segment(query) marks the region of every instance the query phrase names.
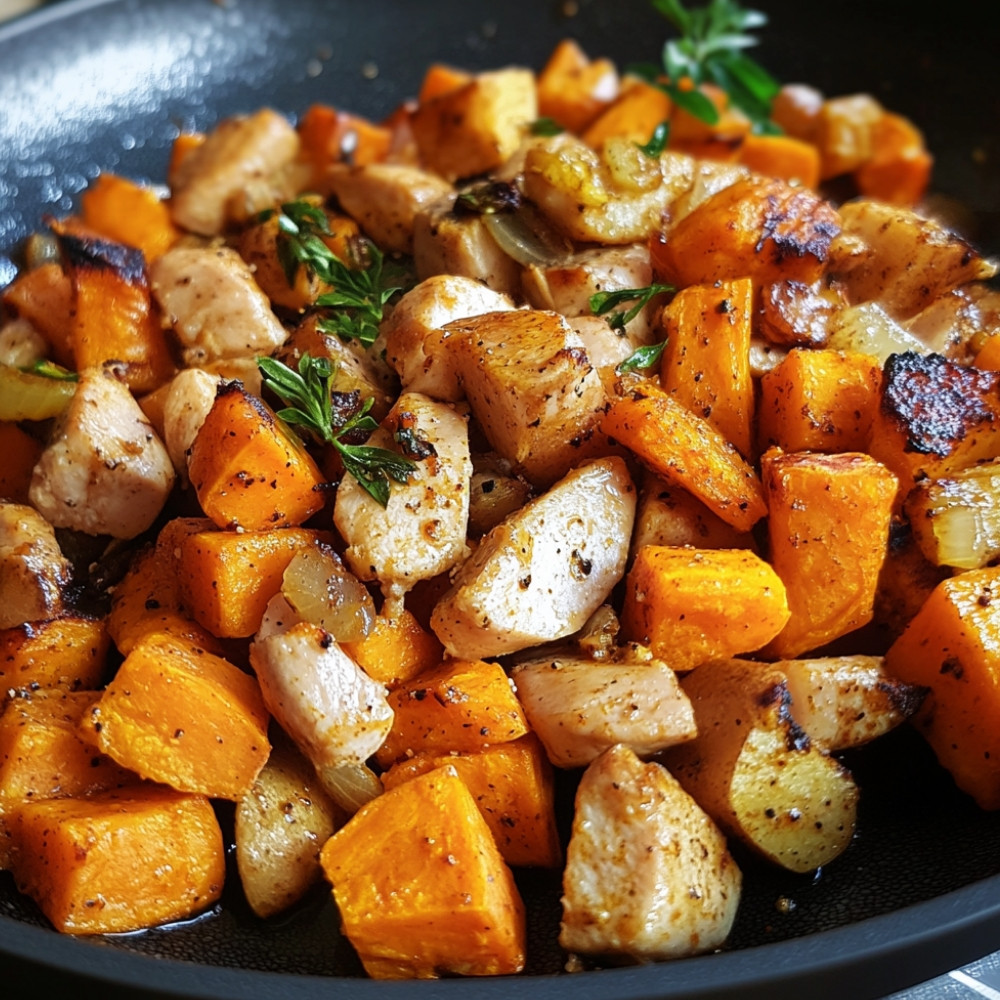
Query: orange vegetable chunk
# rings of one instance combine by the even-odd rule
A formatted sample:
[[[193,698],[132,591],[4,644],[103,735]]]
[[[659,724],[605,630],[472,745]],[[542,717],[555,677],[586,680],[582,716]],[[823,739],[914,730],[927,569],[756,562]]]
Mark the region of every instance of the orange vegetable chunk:
[[[204,797],[151,785],[99,793],[86,798],[53,799],[21,805],[13,815],[14,876],[19,889],[32,897],[52,924],[62,932],[83,935],[132,931],[192,916],[204,910],[220,897],[225,874],[223,837],[211,803]]]
[[[148,263],[161,256],[181,235],[172,221],[167,203],[159,197],[154,189],[118,175],[105,172],[100,174],[81,196],[81,209],[83,221],[88,227],[110,240],[140,249]]]
[[[1000,613],[1000,567],[968,571],[941,581],[887,652],[886,670],[901,680],[929,688],[929,693],[912,721],[932,747],[942,765],[950,771],[957,785],[985,809],[1000,810]]]
[[[694,413],[652,381],[645,380],[612,402],[600,425],[604,432],[631,451],[648,469],[668,482],[685,489],[737,530],[747,531],[766,514],[762,485],[755,471],[729,442],[704,418]]]
[[[780,179],[752,175],[730,185],[706,200],[673,226],[664,240],[653,238],[651,252],[656,278],[682,287],[741,277],[751,277],[756,287],[786,278],[812,285],[824,272],[831,242],[841,229],[837,211],[817,194],[804,188],[795,187]]]
[[[539,75],[537,83],[539,116],[551,119],[564,128],[577,134],[582,133],[618,94],[619,82],[618,73],[614,63],[607,59],[590,60],[575,40],[567,38],[557,44]]]
[[[0,292],[0,301],[15,313],[28,320],[35,329],[43,335],[50,344],[53,360],[67,368],[73,368],[75,364],[72,339],[73,293],[70,279],[60,264],[53,262],[23,271]]]
[[[85,725],[96,734],[96,743],[105,754],[144,777],[184,791],[235,801],[246,794],[271,751],[267,736],[268,717],[256,678],[227,661],[166,634],[152,634],[135,645],[91,711]]]
[[[0,498],[21,504],[28,504],[28,490],[31,480],[33,468],[42,452],[42,443],[23,430],[14,422],[0,421],[0,453],[5,457],[0,472]]]
[[[346,653],[371,677],[391,687],[412,679],[423,671],[429,670],[440,664],[444,654],[443,646],[433,633],[422,627],[413,613],[405,608],[393,616],[382,614],[375,617],[371,631],[364,638],[340,643]]]
[[[335,162],[346,161],[358,165],[384,161],[391,147],[392,133],[389,128],[375,124],[365,118],[321,104],[313,104],[306,111],[299,122],[300,154],[313,168],[313,185],[322,177],[326,167]]]
[[[785,585],[791,617],[767,649],[780,658],[794,658],[864,626],[872,620],[879,575],[886,558],[897,478],[876,460],[861,452],[827,455],[805,452],[785,454],[774,448],[762,456],[762,474],[768,498],[770,562]]]
[[[60,687],[87,689],[97,689],[103,678],[110,642],[105,619],[66,612],[58,617],[30,622],[0,630],[0,702],[1,706],[8,691]]]
[[[538,738],[532,732],[515,740],[468,753],[419,753],[394,765],[381,777],[387,791],[417,776],[446,765],[452,765],[469,789],[490,829],[505,861],[513,867],[556,867],[561,863],[562,855],[555,815],[553,775],[552,767]]]
[[[447,660],[440,665],[393,689],[388,700],[394,714],[392,729],[375,757],[383,768],[417,752],[468,752],[480,750],[485,746],[514,740],[528,733],[527,721],[506,674],[499,664],[476,660]]]
[[[200,625],[218,638],[248,638],[259,628],[267,603],[281,590],[283,573],[298,550],[318,540],[330,541],[329,533],[299,528],[285,528],[268,531],[203,531],[186,535],[179,544],[178,585],[182,606]]]
[[[697,285],[682,289],[663,310],[661,324],[666,341],[660,371],[662,386],[696,415],[703,416],[747,458],[751,455],[751,429],[754,411],[754,390],[749,364],[753,287],[749,279],[744,278],[710,285]]]
[[[672,102],[669,96],[659,88],[639,80],[631,80],[624,86],[613,102],[608,105],[586,129],[582,135],[583,141],[593,148],[599,149],[607,139],[617,138],[643,143],[650,141],[655,129],[670,118]]]
[[[861,194],[896,205],[912,206],[920,202],[928,188],[933,166],[933,158],[926,148],[922,134],[909,119],[891,112],[884,111],[871,127],[871,157],[854,171],[854,177]]]
[[[756,172],[767,176],[774,177],[815,190],[818,186],[820,177],[820,156],[818,148],[813,144],[788,135],[764,135],[750,132],[745,136],[739,150],[739,162]]]
[[[192,485],[204,512],[221,528],[261,530],[299,525],[323,506],[324,496],[318,488],[324,481],[323,475],[308,452],[262,400],[245,391],[239,382],[221,384],[211,409],[191,446],[188,470]]]
[[[646,545],[637,551],[626,580],[621,622],[624,636],[647,646],[674,670],[686,671],[710,659],[723,658],[760,649],[782,630],[789,617],[789,601],[782,581],[766,561],[747,549],[700,549]]]
[[[137,782],[139,778],[104,755],[95,753],[94,748],[81,737],[80,722],[100,695],[95,691],[48,691],[42,690],[10,701],[0,716],[0,868],[10,868],[10,832],[7,815],[22,802],[82,795]]]
[[[513,974],[523,970],[526,949],[524,907],[513,879],[472,796],[454,768],[446,766],[407,781],[363,806],[323,847],[320,860],[341,914],[344,930],[369,975],[376,979],[433,978],[443,974],[476,976]]]

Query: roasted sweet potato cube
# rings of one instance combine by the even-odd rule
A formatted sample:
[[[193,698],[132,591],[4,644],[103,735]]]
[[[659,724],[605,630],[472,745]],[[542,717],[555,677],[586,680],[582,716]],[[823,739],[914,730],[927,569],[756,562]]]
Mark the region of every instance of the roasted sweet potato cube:
[[[841,230],[837,210],[809,189],[793,187],[783,180],[754,175],[736,182],[706,200],[672,227],[665,240],[651,242],[654,270],[659,279],[683,286],[749,276],[757,286],[786,278],[812,284],[824,274],[831,243]]]
[[[504,861],[514,867],[557,867],[563,858],[555,817],[553,772],[542,746],[534,734],[528,733],[518,739],[467,753],[435,753],[421,752],[394,765],[381,777],[387,791],[408,780],[444,765],[453,766],[472,794],[480,811],[490,828]]]
[[[630,79],[622,88],[613,101],[599,113],[582,134],[583,141],[598,150],[606,140],[614,138],[643,143],[648,142],[658,126],[669,120],[673,105],[669,96],[660,88],[637,79]]]
[[[748,549],[699,549],[646,546],[638,550],[626,578],[621,630],[627,638],[650,647],[654,654],[676,670],[686,671],[707,660],[758,650],[778,634],[788,621],[791,598],[777,573],[763,560]]]
[[[73,293],[71,281],[61,264],[53,262],[23,271],[0,292],[0,301],[15,314],[26,319],[44,336],[51,346],[53,360],[69,369],[75,367],[72,332],[73,326]]]
[[[910,120],[900,115],[884,110],[870,128],[871,156],[853,172],[860,194],[891,204],[913,206],[920,202],[929,186],[934,159],[925,147],[923,135]]]
[[[873,355],[827,350],[795,349],[761,378],[757,433],[762,451],[775,444],[786,451],[813,451],[831,453],[867,450],[880,399],[881,367]]]
[[[268,717],[256,678],[227,661],[168,635],[152,634],[135,645],[82,724],[96,735],[96,743],[105,754],[144,777],[184,791],[237,801],[245,794],[267,759],[270,748],[267,736]]]
[[[811,143],[789,135],[764,135],[751,132],[745,135],[738,149],[738,161],[758,173],[777,178],[815,190],[818,186],[820,173],[820,156],[817,147]]]
[[[607,59],[590,59],[575,40],[567,38],[557,44],[539,75],[537,83],[539,116],[549,118],[570,131],[579,134],[595,119],[618,94],[619,78],[615,64]]]
[[[1000,456],[1000,372],[986,371],[952,362],[940,355],[908,352],[890,356],[883,367],[881,404],[876,413],[868,451],[897,475],[902,493],[907,492],[914,481],[923,477],[937,478],[982,461]]]
[[[108,172],[102,172],[82,194],[80,201],[83,222],[91,229],[110,240],[141,249],[147,263],[162,255],[181,235],[171,219],[168,205],[152,187],[140,184],[128,178]]]
[[[645,380],[626,390],[626,394],[614,399],[601,422],[601,428],[609,437],[628,448],[651,471],[666,481],[685,489],[738,531],[747,531],[767,513],[762,488],[756,472],[740,454],[705,418],[692,412],[652,381]]]
[[[346,936],[357,951],[367,973],[375,979],[434,978],[442,974],[496,975],[520,972],[525,962],[525,929],[523,904],[513,879],[468,788],[453,767],[445,766],[407,781],[362,807],[322,848],[321,862],[337,903]]]
[[[103,679],[110,642],[105,619],[67,612],[57,617],[23,624],[0,630],[0,705],[10,690],[28,691],[40,688],[64,687],[74,689],[96,689]]]
[[[0,454],[4,454],[4,463],[0,471],[0,497],[15,503],[24,504],[28,503],[28,489],[31,481],[32,471],[42,452],[42,443],[26,432],[16,422],[2,421],[0,425]]]
[[[467,660],[448,660],[442,664],[395,688],[389,695],[389,703],[394,713],[392,729],[375,757],[383,768],[416,752],[477,751],[486,746],[515,740],[528,732],[526,719],[505,672],[499,664]]]
[[[237,381],[220,385],[213,404],[191,446],[188,469],[191,482],[203,510],[221,528],[238,528],[251,531],[298,526],[323,506],[325,497],[319,487],[325,482],[322,473],[302,444],[263,401],[244,390]]]
[[[768,499],[770,562],[785,585],[791,618],[767,648],[773,654],[787,659],[815,649],[871,622],[874,614],[874,601],[880,571],[886,557],[897,481],[887,468],[864,453],[846,453],[830,456],[807,452],[783,453],[774,448],[762,457],[762,475]]]
[[[154,785],[145,786],[102,792],[86,798],[53,799],[20,805],[12,815],[13,871],[18,888],[32,897],[52,924],[62,932],[84,935],[133,931],[196,915],[220,897],[226,872],[222,833],[210,802],[204,797]]]
[[[666,343],[660,366],[660,376],[663,387],[695,414],[702,416],[746,457],[751,457],[751,429],[754,412],[754,387],[751,378],[749,359],[753,294],[753,287],[750,279],[742,278],[719,283],[691,286],[681,290],[663,310],[661,324]]]
[[[341,642],[343,649],[370,677],[392,687],[412,679],[424,671],[430,670],[441,662],[445,651],[435,635],[422,627],[412,612],[404,608],[396,615],[388,616],[384,613],[377,616],[369,633],[362,639]]]

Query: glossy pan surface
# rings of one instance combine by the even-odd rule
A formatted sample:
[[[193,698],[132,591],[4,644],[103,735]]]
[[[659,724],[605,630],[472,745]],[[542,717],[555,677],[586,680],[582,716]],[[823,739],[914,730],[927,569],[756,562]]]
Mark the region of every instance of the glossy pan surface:
[[[918,738],[906,729],[848,760],[863,791],[859,831],[851,850],[814,879],[791,875],[739,858],[746,875],[745,897],[726,952],[667,964],[565,975],[558,945],[559,877],[529,872],[517,876],[529,909],[530,962],[527,975],[507,980],[380,983],[358,979],[360,965],[337,931],[336,913],[321,889],[293,913],[266,923],[255,920],[242,902],[234,873],[222,911],[185,926],[96,941],[57,936],[5,873],[0,873],[0,967],[14,955],[37,964],[39,974],[72,972],[104,982],[102,996],[133,995],[139,990],[189,996],[438,998],[463,996],[555,998],[730,997],[876,997],[926,979],[995,949],[1000,938],[1000,816],[983,814],[956,790]],[[170,0],[70,0],[0,28],[0,286],[13,277],[20,243],[44,218],[72,210],[79,192],[102,169],[162,182],[170,144],[180,130],[209,128],[225,115],[270,105],[294,117],[316,100],[379,118],[416,91],[424,69],[433,59],[479,69],[514,62],[539,68],[557,40],[572,34],[591,55],[609,54],[620,63],[657,60],[668,26],[643,2],[595,0],[555,3],[532,0]],[[833,94],[868,91],[921,124],[937,157],[935,189],[969,209],[968,232],[992,253],[1000,249],[1000,103],[989,72],[998,17],[991,5],[968,5],[956,24],[917,14],[912,4],[847,0],[820,15],[812,4],[760,0],[771,19],[757,57],[783,80],[806,80]]]

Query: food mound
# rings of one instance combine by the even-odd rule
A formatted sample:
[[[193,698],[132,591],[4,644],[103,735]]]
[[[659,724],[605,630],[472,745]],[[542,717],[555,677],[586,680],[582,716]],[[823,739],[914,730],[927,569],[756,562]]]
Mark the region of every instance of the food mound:
[[[860,792],[840,755],[906,723],[922,733],[958,786],[987,811],[1000,807],[1000,601],[1000,336],[994,264],[920,208],[932,164],[917,127],[866,95],[828,98],[801,84],[730,94],[678,44],[659,73],[634,74],[563,41],[540,72],[514,66],[479,73],[433,64],[417,96],[379,122],[317,104],[293,121],[269,107],[176,139],[162,190],[105,172],[81,196],[79,210],[28,241],[26,267],[2,293],[0,336],[0,862],[58,930],[75,935],[130,931],[191,917],[220,903],[231,835],[242,894],[260,919],[288,910],[325,879],[365,972],[379,978],[514,974],[526,965],[525,912],[514,869],[562,869],[560,942],[570,963],[676,958],[723,948],[739,907],[742,875],[734,855],[808,874],[850,852]],[[555,785],[575,788],[575,813],[559,823]],[[235,803],[235,828],[224,836],[219,803]],[[748,72],[736,50],[722,57],[731,75]]]

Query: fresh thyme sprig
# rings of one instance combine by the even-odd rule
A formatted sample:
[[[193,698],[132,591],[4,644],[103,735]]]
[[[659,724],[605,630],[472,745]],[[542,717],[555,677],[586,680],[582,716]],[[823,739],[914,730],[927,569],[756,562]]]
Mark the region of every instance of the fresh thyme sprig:
[[[669,284],[652,284],[642,288],[626,289],[598,292],[591,296],[589,300],[590,309],[594,315],[600,316],[608,314],[607,321],[613,329],[624,332],[626,325],[633,320],[650,301],[655,296],[662,293],[674,291],[674,286]],[[616,312],[611,311],[628,302],[634,303],[629,309]]]
[[[632,354],[617,365],[615,371],[619,375],[631,372],[650,369],[659,362],[666,346],[666,340],[656,344],[642,346],[636,349]]]
[[[662,121],[654,129],[650,139],[644,144],[636,143],[642,151],[648,156],[655,159],[660,157],[667,145],[670,133],[670,126],[668,121]]]
[[[333,289],[317,297],[315,305],[324,311],[317,322],[322,331],[371,345],[376,339],[386,304],[403,286],[390,284],[392,280],[386,271],[383,253],[373,244],[367,242],[355,260],[343,262],[329,247],[322,237],[332,235],[327,218],[321,207],[306,199],[281,204],[278,214],[279,235],[277,254],[289,284],[293,286],[299,266]]]
[[[715,124],[719,117],[717,109],[710,99],[697,88],[703,83],[714,83],[726,92],[731,102],[749,117],[756,131],[773,132],[778,129],[770,120],[771,105],[780,85],[765,69],[745,54],[745,50],[757,44],[759,40],[749,31],[767,24],[767,17],[763,12],[744,8],[735,0],[711,0],[703,7],[687,9],[680,0],[652,0],[653,6],[679,30],[680,37],[667,40],[662,51],[662,66],[636,66],[634,70],[665,90],[677,105],[708,124]]]
[[[340,455],[345,469],[383,507],[388,506],[390,480],[405,484],[416,467],[413,461],[391,450],[350,442],[351,435],[368,434],[379,426],[369,414],[374,400],[370,397],[363,400],[357,390],[349,393],[331,392],[330,383],[335,368],[327,358],[312,357],[307,351],[300,358],[297,371],[272,357],[257,357],[257,363],[263,377],[263,386],[271,391],[287,405],[276,414],[288,424],[302,429],[318,441],[332,445]]]

